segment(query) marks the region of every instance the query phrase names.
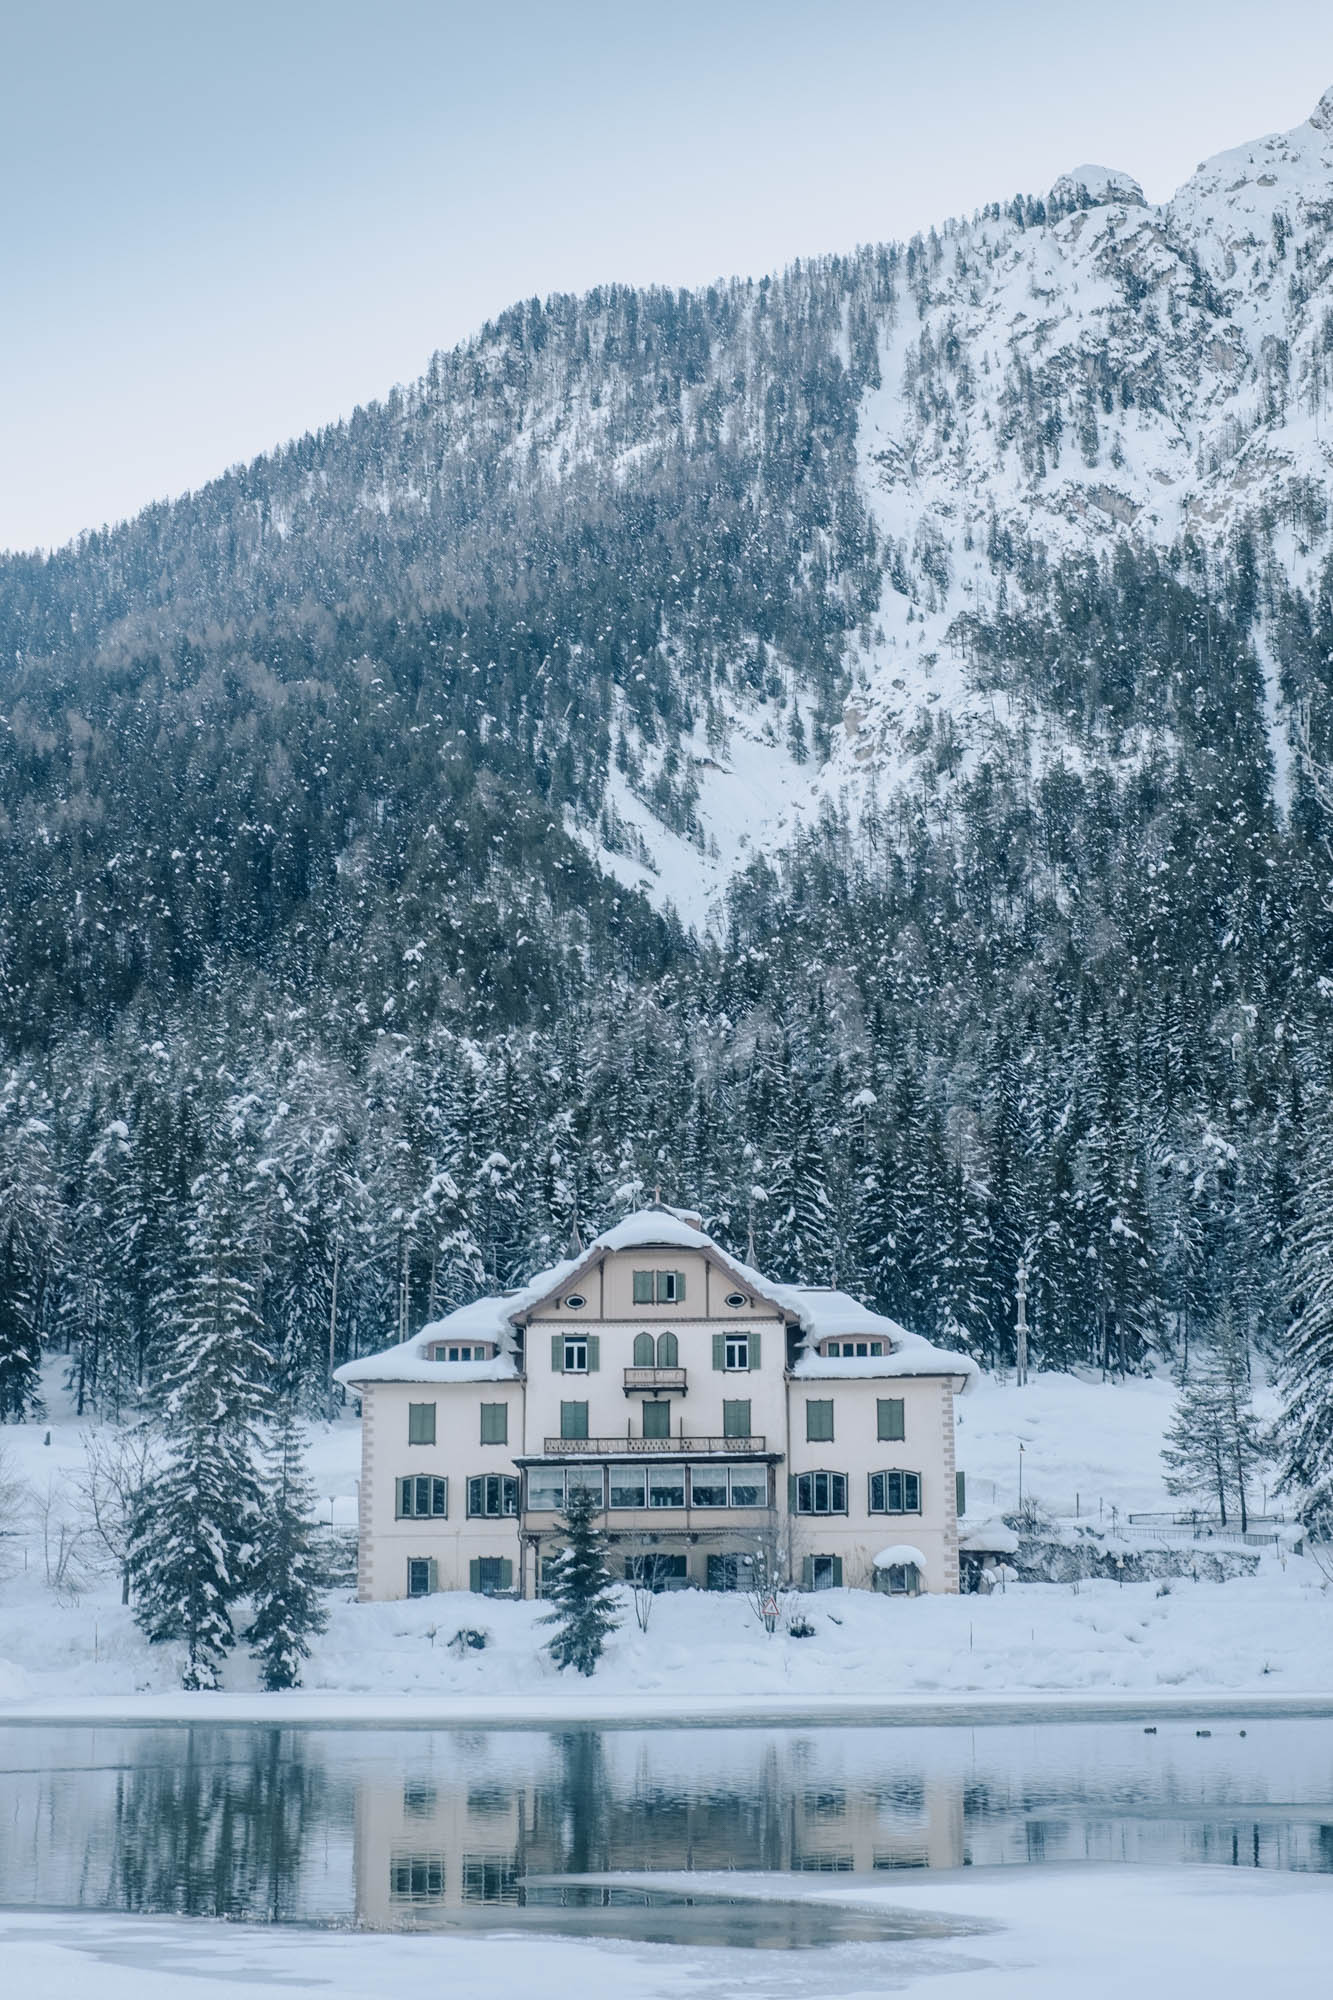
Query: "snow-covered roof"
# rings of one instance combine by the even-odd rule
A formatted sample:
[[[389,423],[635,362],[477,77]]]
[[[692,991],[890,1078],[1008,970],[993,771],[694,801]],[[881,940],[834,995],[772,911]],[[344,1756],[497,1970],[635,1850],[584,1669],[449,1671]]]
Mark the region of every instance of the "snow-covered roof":
[[[895,1544],[887,1547],[878,1552],[872,1561],[876,1569],[913,1565],[920,1569],[926,1568],[926,1559],[922,1553],[911,1544]]]
[[[336,1379],[347,1386],[379,1381],[433,1382],[506,1379],[514,1376],[514,1328],[528,1314],[587,1270],[604,1254],[642,1248],[686,1249],[705,1252],[743,1288],[767,1301],[802,1330],[805,1345],[793,1371],[801,1377],[948,1375],[962,1378],[965,1389],[979,1371],[965,1354],[940,1348],[839,1290],[777,1283],[730,1256],[703,1231],[694,1213],[658,1204],[634,1212],[595,1238],[578,1257],[564,1260],[539,1273],[519,1290],[480,1298],[423,1327],[409,1339],[374,1356],[347,1363],[336,1371]],[[854,1359],[826,1358],[812,1352],[818,1342],[838,1336],[882,1339],[889,1351],[879,1357]],[[493,1362],[442,1362],[429,1359],[429,1349],[439,1341],[493,1341],[501,1350]]]
[[[1016,1532],[999,1519],[992,1519],[972,1527],[960,1537],[960,1549],[970,1552],[979,1553],[1009,1554],[1016,1553],[1019,1547],[1019,1538]]]

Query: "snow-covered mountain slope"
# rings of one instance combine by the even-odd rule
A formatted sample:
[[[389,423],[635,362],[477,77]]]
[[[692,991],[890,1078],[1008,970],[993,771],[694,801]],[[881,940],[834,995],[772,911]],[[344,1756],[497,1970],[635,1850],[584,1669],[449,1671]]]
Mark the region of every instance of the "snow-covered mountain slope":
[[[856,796],[907,778],[931,712],[947,712],[963,745],[983,743],[1006,718],[1004,699],[975,686],[959,636],[959,617],[991,614],[1022,591],[997,549],[1038,549],[1047,567],[1064,555],[1101,554],[1126,536],[1168,547],[1190,536],[1219,559],[1242,528],[1258,526],[1285,576],[1306,587],[1329,554],[1333,418],[1333,89],[1304,125],[1206,161],[1168,204],[1150,207],[1129,175],[1084,166],[1055,184],[1048,204],[1019,218],[1014,208],[948,226],[917,247],[908,286],[880,332],[881,385],[861,399],[857,455],[866,499],[891,550],[874,636],[862,645],[842,736],[815,784],[789,789],[775,767],[773,788],[785,796],[755,836],[776,845],[829,795]],[[1273,686],[1269,714],[1279,777],[1288,762],[1286,719]],[[1068,757],[1071,747],[1053,725],[1045,753]]]
[[[1333,90],[1303,126],[1207,161],[1167,204],[1151,206],[1127,172],[1083,164],[1039,200],[1017,197],[913,240],[795,265],[776,279],[728,281],[695,293],[607,289],[517,306],[380,405],[51,559],[0,558],[0,703],[31,703],[58,738],[88,707],[46,668],[143,680],[172,647],[183,679],[238,672],[249,686],[373,688],[376,667],[408,646],[415,721],[539,792],[605,872],[701,926],[719,923],[726,886],[756,855],[777,856],[833,802],[856,816],[903,785],[947,785],[996,743],[1011,757],[1020,719],[1028,759],[1085,766],[1107,754],[1028,682],[1018,705],[989,638],[979,672],[977,627],[1035,613],[1061,561],[1190,544],[1196,576],[1239,564],[1307,588],[1329,553],[1330,391],[1333,386]],[[1243,622],[1269,678],[1266,724],[1280,791],[1290,747],[1279,677],[1262,606]],[[362,828],[374,799],[340,801],[333,823]]]

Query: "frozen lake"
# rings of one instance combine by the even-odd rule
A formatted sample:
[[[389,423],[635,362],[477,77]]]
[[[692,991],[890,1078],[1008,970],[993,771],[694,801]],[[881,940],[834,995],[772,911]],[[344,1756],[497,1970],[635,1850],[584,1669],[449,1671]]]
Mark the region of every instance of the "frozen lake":
[[[506,1929],[699,1945],[803,1946],[890,1938],[955,1936],[970,1927],[959,1919],[810,1900],[748,1902],[744,1875],[857,1876],[887,1885],[899,1871],[1128,1862],[1164,1867],[1207,1862],[1245,1870],[1333,1873],[1333,1720],[1163,1720],[1152,1734],[1139,1722],[924,1728],[800,1727],[448,1731],[190,1726],[0,1729],[0,1902],[12,1909],[187,1915],[378,1931]],[[643,1877],[713,1872],[737,1879],[692,1896],[677,1880],[656,1888]],[[634,1884],[589,1879],[632,1871]]]

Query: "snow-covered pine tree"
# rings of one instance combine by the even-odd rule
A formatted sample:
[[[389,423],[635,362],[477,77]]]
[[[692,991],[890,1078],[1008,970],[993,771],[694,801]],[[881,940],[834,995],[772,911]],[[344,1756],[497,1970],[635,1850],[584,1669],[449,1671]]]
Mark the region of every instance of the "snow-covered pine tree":
[[[262,1386],[273,1365],[258,1339],[260,1324],[254,1296],[255,1258],[246,1236],[243,1194],[235,1171],[224,1164],[197,1178],[192,1191],[194,1206],[182,1282],[163,1302],[169,1346],[159,1416],[166,1460],[143,1496],[129,1563],[138,1621],[151,1640],[184,1639],[187,1655],[182,1684],[191,1689],[216,1687],[223,1658],[234,1641],[232,1605],[250,1586],[262,1496],[256,1461]]]
[[[62,1225],[61,1203],[54,1184],[47,1125],[43,1120],[25,1116],[10,1132],[0,1132],[0,1421],[22,1421],[41,1412],[40,1373],[42,1330],[50,1287],[54,1250]]]
[[[1278,1428],[1282,1488],[1300,1497],[1307,1518],[1333,1524],[1333,1099],[1310,1107],[1305,1164],[1287,1250],[1291,1321],[1286,1335],[1282,1377],[1284,1404]]]
[[[265,1689],[276,1690],[300,1685],[302,1663],[309,1655],[309,1639],[327,1628],[325,1567],[314,1544],[314,1496],[304,1468],[306,1439],[291,1396],[281,1403],[268,1447],[262,1509],[255,1542],[251,1588],[253,1618],[246,1635],[253,1658],[260,1662]]]
[[[1193,1374],[1182,1383],[1176,1410],[1162,1455],[1166,1469],[1165,1486],[1175,1496],[1206,1492],[1216,1499],[1222,1524],[1227,1525],[1229,1501],[1239,1515],[1242,1533],[1248,1525],[1249,1497],[1256,1468],[1264,1455],[1261,1431],[1252,1406],[1245,1339],[1230,1308],[1225,1306],[1213,1330],[1212,1345],[1197,1362]]]
[[[615,1584],[607,1563],[605,1536],[597,1520],[597,1502],[591,1490],[580,1486],[570,1493],[565,1511],[567,1545],[555,1562],[549,1592],[554,1608],[543,1621],[557,1627],[546,1648],[561,1669],[571,1666],[587,1677],[594,1672],[608,1636],[618,1625]]]

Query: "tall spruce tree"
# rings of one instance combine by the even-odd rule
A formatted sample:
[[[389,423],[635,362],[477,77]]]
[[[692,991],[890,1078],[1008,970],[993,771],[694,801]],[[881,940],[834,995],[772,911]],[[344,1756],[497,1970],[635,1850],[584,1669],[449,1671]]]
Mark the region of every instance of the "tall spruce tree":
[[[1333,1530],[1333,1097],[1327,1095],[1311,1109],[1309,1142],[1287,1252],[1291,1320],[1286,1336],[1282,1370],[1284,1406],[1278,1429],[1282,1488],[1298,1497],[1310,1517]]]
[[[619,1625],[615,1583],[607,1563],[607,1542],[597,1517],[597,1504],[592,1491],[580,1485],[569,1494],[564,1516],[567,1545],[556,1559],[549,1591],[554,1608],[543,1622],[557,1627],[546,1648],[561,1669],[572,1667],[585,1676],[593,1675],[609,1634]]]
[[[1193,1373],[1181,1383],[1178,1405],[1162,1453],[1167,1491],[1175,1495],[1206,1494],[1216,1501],[1222,1525],[1227,1525],[1229,1502],[1237,1516],[1243,1533],[1248,1525],[1250,1492],[1263,1452],[1261,1431],[1252,1406],[1245,1339],[1230,1308],[1225,1307],[1214,1328],[1212,1345],[1196,1361]]]
[[[246,1635],[251,1653],[260,1664],[264,1687],[274,1691],[300,1685],[302,1662],[309,1657],[309,1639],[327,1629],[326,1571],[314,1541],[313,1491],[305,1471],[306,1438],[290,1396],[281,1405],[267,1449],[261,1511],[255,1541],[251,1583],[253,1618]]]
[[[216,1688],[225,1654],[235,1642],[232,1608],[252,1582],[263,1495],[256,1459],[264,1385],[273,1361],[259,1341],[261,1320],[256,1308],[253,1246],[246,1235],[244,1194],[234,1168],[220,1165],[194,1183],[195,1205],[182,1283],[163,1303],[169,1347],[159,1415],[165,1456],[162,1470],[144,1492],[129,1564],[137,1619],[151,1640],[183,1639],[187,1651],[182,1684],[188,1688]]]

